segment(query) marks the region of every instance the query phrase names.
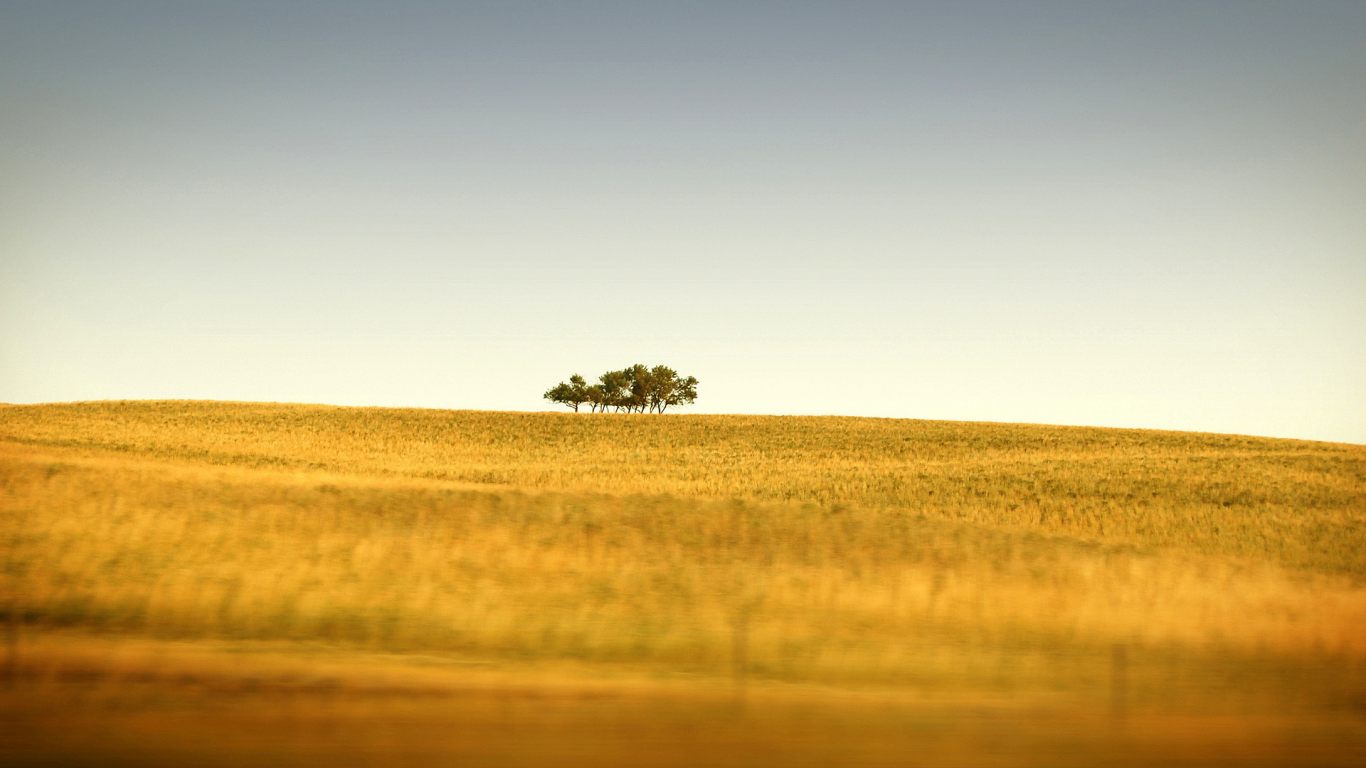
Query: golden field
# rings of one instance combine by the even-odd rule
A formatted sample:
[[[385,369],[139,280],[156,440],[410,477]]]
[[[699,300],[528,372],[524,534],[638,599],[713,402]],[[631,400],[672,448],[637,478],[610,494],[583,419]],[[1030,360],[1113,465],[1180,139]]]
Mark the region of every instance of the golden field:
[[[1360,764],[1366,747],[1366,446],[1220,435],[1047,426],[829,417],[507,413],[171,401],[0,406],[0,490],[8,635],[0,758],[13,764],[548,765],[899,765]]]

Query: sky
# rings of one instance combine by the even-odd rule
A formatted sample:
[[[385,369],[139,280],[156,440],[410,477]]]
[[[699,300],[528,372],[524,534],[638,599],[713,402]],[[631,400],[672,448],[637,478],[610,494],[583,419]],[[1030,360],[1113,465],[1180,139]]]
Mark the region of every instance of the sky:
[[[173,398],[548,411],[542,392],[576,371],[589,377],[634,363],[666,364],[701,381],[694,412],[852,415],[1196,430],[1366,443],[1366,2],[534,3],[0,2],[0,402]]]

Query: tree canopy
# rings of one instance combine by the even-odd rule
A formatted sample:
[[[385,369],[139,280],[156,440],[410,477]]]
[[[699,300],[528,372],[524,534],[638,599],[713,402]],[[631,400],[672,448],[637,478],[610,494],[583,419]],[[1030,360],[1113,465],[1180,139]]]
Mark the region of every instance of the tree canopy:
[[[568,406],[576,412],[585,404],[594,412],[604,412],[610,409],[619,412],[664,413],[667,408],[692,404],[696,400],[698,380],[693,376],[681,377],[673,369],[662,365],[651,368],[638,364],[623,369],[602,374],[596,384],[589,385],[581,374],[573,374],[567,382],[561,382],[544,393],[544,398],[554,403]]]

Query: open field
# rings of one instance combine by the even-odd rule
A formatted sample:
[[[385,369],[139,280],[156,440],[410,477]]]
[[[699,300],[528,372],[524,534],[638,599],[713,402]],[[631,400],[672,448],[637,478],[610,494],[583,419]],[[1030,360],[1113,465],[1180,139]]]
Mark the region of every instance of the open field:
[[[492,413],[197,402],[126,402],[0,407],[0,506],[9,630],[0,750],[12,763],[435,764],[610,765],[1041,765],[1115,763],[1360,764],[1366,749],[1366,446],[1150,431],[851,418]]]

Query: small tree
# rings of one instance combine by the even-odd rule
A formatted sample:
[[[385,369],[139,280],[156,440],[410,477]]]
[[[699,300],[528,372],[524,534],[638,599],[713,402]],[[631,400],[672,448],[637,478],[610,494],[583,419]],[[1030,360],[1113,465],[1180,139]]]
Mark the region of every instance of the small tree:
[[[656,385],[656,393],[654,403],[654,409],[659,413],[664,413],[667,407],[674,406],[690,405],[694,403],[697,397],[697,390],[698,380],[694,377],[679,378],[673,370],[659,366],[653,372]]]
[[[544,393],[543,397],[554,403],[568,405],[576,412],[583,403],[590,401],[586,380],[579,373],[571,376],[568,384],[562,382]]]
[[[631,380],[628,368],[620,371],[610,371],[600,376],[600,382],[597,386],[601,388],[601,404],[600,409],[605,411],[609,407],[619,411],[630,406],[631,394]]]
[[[606,408],[606,394],[601,384],[595,384],[587,387],[587,397],[591,410],[595,413]]]
[[[655,385],[650,370],[643,365],[637,364],[623,371],[628,382],[627,410],[631,412],[643,412],[651,406]]]

